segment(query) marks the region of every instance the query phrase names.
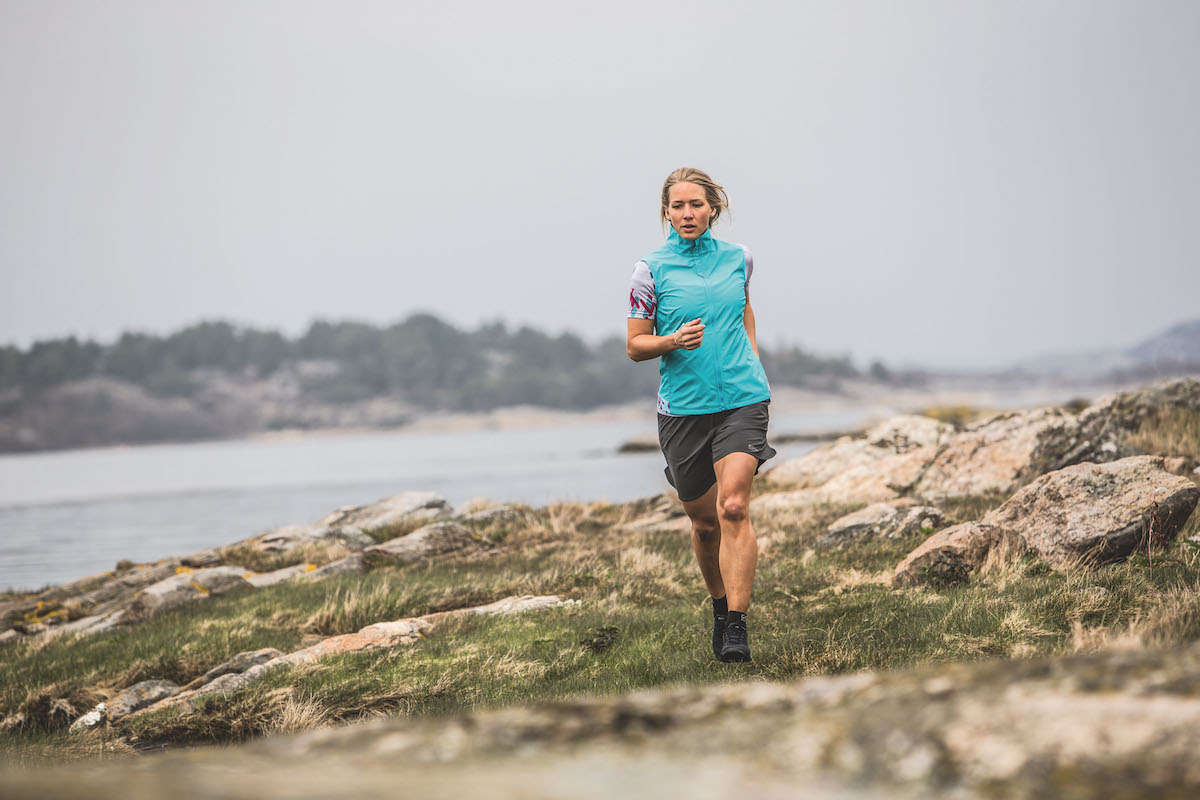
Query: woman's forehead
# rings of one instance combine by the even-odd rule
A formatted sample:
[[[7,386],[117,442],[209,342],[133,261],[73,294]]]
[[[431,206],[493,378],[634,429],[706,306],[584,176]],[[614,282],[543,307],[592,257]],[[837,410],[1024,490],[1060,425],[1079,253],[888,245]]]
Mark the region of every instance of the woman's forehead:
[[[685,201],[695,199],[705,199],[705,193],[703,188],[696,184],[688,181],[682,181],[670,187],[668,196],[670,201]]]

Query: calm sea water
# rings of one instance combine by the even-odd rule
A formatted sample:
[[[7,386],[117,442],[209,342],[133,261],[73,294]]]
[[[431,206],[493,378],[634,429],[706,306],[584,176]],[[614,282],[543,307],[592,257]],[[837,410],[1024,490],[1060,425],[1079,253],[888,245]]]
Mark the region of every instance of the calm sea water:
[[[536,428],[442,432],[398,431],[95,449],[0,456],[0,588],[37,588],[109,569],[120,559],[146,561],[230,543],[285,524],[313,522],[339,506],[364,504],[405,491],[435,491],[455,505],[475,497],[539,505],[561,500],[603,500],[621,502],[667,490],[661,452],[621,455],[615,451],[624,440],[655,436],[653,417],[641,422],[575,423]],[[865,409],[847,408],[815,414],[772,416],[772,433],[847,428],[865,420]],[[777,463],[811,450],[812,444],[779,445]]]

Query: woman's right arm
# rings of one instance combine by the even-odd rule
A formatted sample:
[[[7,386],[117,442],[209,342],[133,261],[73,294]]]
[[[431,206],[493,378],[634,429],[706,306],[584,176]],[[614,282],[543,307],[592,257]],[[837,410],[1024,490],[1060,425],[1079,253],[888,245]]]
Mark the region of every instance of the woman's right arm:
[[[702,345],[704,325],[699,317],[685,324],[672,334],[665,336],[657,336],[653,334],[654,320],[630,318],[627,321],[627,353],[634,362],[658,357],[668,352],[680,349],[694,350]]]
[[[628,318],[627,323],[627,354],[633,361],[638,362],[661,356],[666,353],[678,349],[672,336],[654,336],[654,320],[648,319]]]

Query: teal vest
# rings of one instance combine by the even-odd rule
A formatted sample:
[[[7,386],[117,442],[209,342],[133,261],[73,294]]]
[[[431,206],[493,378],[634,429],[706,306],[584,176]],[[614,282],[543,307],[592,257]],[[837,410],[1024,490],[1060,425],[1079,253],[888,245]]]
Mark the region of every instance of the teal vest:
[[[670,335],[687,322],[699,317],[704,324],[702,345],[695,350],[677,349],[660,357],[659,412],[676,415],[708,414],[741,407],[770,399],[770,388],[760,360],[755,354],[744,325],[746,266],[746,251],[739,245],[713,239],[708,229],[694,241],[684,240],[673,228],[665,244],[644,258],[654,281],[656,305],[655,327],[658,335]]]

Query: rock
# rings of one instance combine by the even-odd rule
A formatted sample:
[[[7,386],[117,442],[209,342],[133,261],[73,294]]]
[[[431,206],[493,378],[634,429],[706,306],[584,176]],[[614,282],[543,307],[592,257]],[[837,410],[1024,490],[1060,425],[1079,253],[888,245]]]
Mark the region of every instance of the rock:
[[[898,500],[873,504],[836,520],[816,542],[815,547],[819,550],[841,547],[853,542],[866,541],[884,538],[903,538],[911,535],[923,528],[936,528],[942,525],[945,516],[941,510],[931,506],[917,506],[912,499],[902,498]]]
[[[257,573],[244,578],[250,585],[259,588],[270,586],[313,572],[318,568],[308,563],[301,563],[266,573]]]
[[[930,463],[913,487],[913,494],[936,502],[950,497],[1014,491],[1028,477],[1030,466],[1044,433],[1073,419],[1070,413],[1058,408],[1042,408],[1001,414],[975,423],[950,439]]]
[[[801,458],[783,463],[771,470],[765,477],[768,482],[778,484],[792,484],[802,489],[822,486],[854,470],[861,475],[878,474],[869,467],[879,460],[931,447],[935,450],[954,433],[954,427],[930,418],[912,415],[902,415],[890,419],[868,430],[863,438],[842,437],[831,443],[823,444]]]
[[[908,496],[934,502],[957,496],[1012,492],[1044,473],[1087,460],[1102,462],[1115,461],[1133,454],[1122,439],[1151,415],[1165,408],[1200,409],[1200,382],[1184,378],[1139,391],[1105,397],[1076,416],[1059,407],[1006,412],[975,423],[956,433],[951,426],[921,417],[897,417],[871,429],[864,438],[844,437],[776,468],[765,477],[769,484],[794,484],[799,490],[761,496],[752,502],[752,509],[781,509],[814,503],[877,503]]]
[[[898,499],[901,495],[910,491],[911,487],[921,476],[938,451],[936,447],[924,447],[902,453],[887,455],[848,469],[822,485],[788,492],[778,492],[759,496],[751,501],[751,513],[761,510],[783,510],[800,506],[821,503],[850,504],[887,502]]]
[[[318,523],[309,525],[289,525],[269,532],[250,540],[252,545],[266,552],[275,553],[285,553],[299,547],[316,542],[339,543],[352,550],[360,550],[374,543],[374,539],[359,530],[351,528],[331,528]]]
[[[252,545],[269,552],[284,552],[315,541],[338,541],[353,551],[360,551],[373,545],[376,541],[366,532],[419,520],[433,519],[448,516],[452,511],[443,497],[431,492],[407,492],[364,506],[339,508],[315,524],[287,526],[261,535],[249,541]]]
[[[6,715],[0,723],[0,733],[6,733],[22,728],[26,720],[26,716],[24,712],[18,712]]]
[[[395,562],[407,564],[454,552],[481,549],[490,549],[491,545],[478,537],[461,525],[453,522],[437,522],[423,527],[411,533],[366,549],[362,555],[369,562],[376,561]]]
[[[251,586],[243,577],[247,572],[242,566],[222,566],[192,571],[185,571],[149,586],[133,600],[125,614],[120,617],[119,622],[126,623],[147,618],[168,609],[185,603],[220,595]]]
[[[69,633],[82,634],[93,634],[112,629],[116,624],[117,616],[116,612],[111,614],[87,616],[71,622],[65,623],[47,632],[49,636],[58,636]]]
[[[884,449],[895,453],[904,453],[930,446],[940,445],[955,433],[954,426],[923,415],[900,415],[889,419],[866,431],[866,440],[871,446]]]
[[[991,557],[1000,558],[1018,555],[1024,551],[1024,543],[1019,536],[987,522],[966,522],[933,534],[901,561],[894,572],[893,581],[896,585],[905,586],[929,582],[958,583],[967,581],[971,572],[980,569]]]
[[[211,548],[183,557],[180,561],[183,566],[194,568],[199,568],[215,566],[221,563],[222,559],[218,548]]]
[[[69,733],[73,734],[83,732],[104,725],[108,718],[108,714],[106,704],[102,702],[96,706],[93,710],[84,714],[74,721],[69,728]]]
[[[1189,464],[1188,459],[1181,457],[1166,457],[1164,460],[1164,468],[1169,472],[1179,475],[1186,475],[1189,471]]]
[[[1173,540],[1192,513],[1200,497],[1200,490],[1192,480],[1166,472],[1161,456],[1136,456],[1105,464],[1083,463],[1052,472],[1028,485],[983,519],[990,524],[1001,526],[1023,537],[1031,549],[1056,567],[1080,561],[1098,563],[1122,559],[1144,544],[1156,502],[1158,506],[1155,537],[1166,544]]]
[[[258,650],[242,652],[220,665],[211,669],[195,682],[199,685],[207,684],[218,677],[228,674],[240,674],[253,667],[283,655],[281,651],[274,648],[266,648]]]
[[[350,528],[367,531],[418,520],[434,519],[447,516],[453,512],[446,500],[434,492],[406,492],[366,506],[339,509],[322,520],[320,524],[333,528]]]
[[[691,528],[691,522],[684,511],[681,503],[675,498],[665,495],[661,495],[653,498],[645,498],[629,505],[636,509],[645,507],[646,513],[637,519],[622,526],[625,530],[647,532],[688,532]]]
[[[462,516],[463,520],[475,523],[490,524],[499,522],[503,523],[522,522],[528,520],[528,513],[525,509],[511,505],[500,505],[495,507],[478,510]]]
[[[1167,409],[1200,411],[1200,381],[1193,378],[1181,378],[1162,381],[1140,389],[1102,397],[1078,415],[1080,445],[1065,457],[1063,466],[1086,461],[1101,463],[1134,455],[1120,441],[1125,434],[1136,431],[1144,421]]]
[[[171,681],[161,680],[146,680],[127,688],[108,701],[108,711],[110,720],[115,721],[131,713],[172,695],[178,691],[180,687]]]
[[[23,637],[19,632],[13,629],[11,629],[0,632],[0,646],[19,639]]]
[[[312,579],[319,579],[335,575],[360,574],[366,571],[367,566],[362,554],[355,554],[345,558],[332,562],[316,569],[305,573],[305,577]]]

